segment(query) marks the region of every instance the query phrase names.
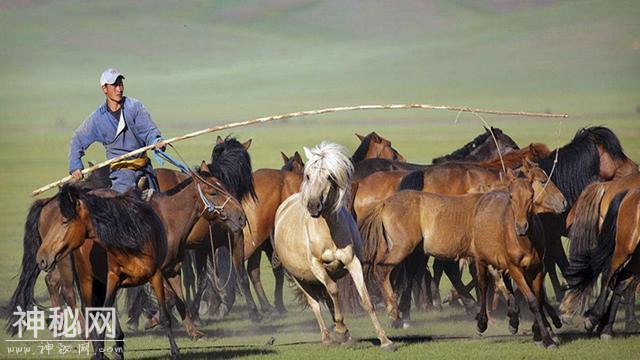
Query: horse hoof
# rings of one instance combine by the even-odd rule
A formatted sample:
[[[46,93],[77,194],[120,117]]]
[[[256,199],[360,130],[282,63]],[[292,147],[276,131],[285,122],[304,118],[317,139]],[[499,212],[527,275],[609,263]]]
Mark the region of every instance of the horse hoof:
[[[546,349],[550,350],[554,350],[558,348],[557,344],[553,343],[550,344],[545,346]]]
[[[283,306],[276,306],[276,311],[281,315],[283,315],[287,313],[287,311],[285,307]]]
[[[351,336],[348,330],[346,332],[342,333],[337,333],[336,331],[336,341],[340,343],[346,343],[350,341],[351,340]]]
[[[404,329],[408,329],[412,326],[411,325],[409,321],[403,321],[403,323],[402,328]]]
[[[138,330],[138,324],[136,323],[127,323],[126,326],[129,331],[133,332],[137,332]]]
[[[482,336],[482,334],[486,331],[487,327],[487,326],[485,323],[483,327],[482,325],[477,324],[476,329],[478,335]]]
[[[607,333],[603,333],[600,335],[600,339],[603,340],[607,341],[612,339],[612,335]]]
[[[395,350],[395,346],[393,342],[388,342],[390,343],[381,346],[383,351],[388,352],[394,352]]]
[[[540,340],[534,340],[534,344],[539,347],[543,347],[544,345],[542,341]]]
[[[509,327],[509,331],[511,335],[514,335],[518,333],[518,326],[512,326],[510,323]]]
[[[585,330],[589,333],[593,332],[595,325],[588,316],[586,319],[585,317],[584,324]]]

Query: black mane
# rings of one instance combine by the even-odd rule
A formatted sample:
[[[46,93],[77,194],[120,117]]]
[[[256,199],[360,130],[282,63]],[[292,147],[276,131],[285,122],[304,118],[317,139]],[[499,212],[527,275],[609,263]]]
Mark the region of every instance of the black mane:
[[[486,140],[491,137],[491,130],[499,141],[507,141],[511,143],[509,145],[515,149],[519,147],[509,137],[505,135],[501,129],[492,127],[490,132],[490,130],[485,127],[485,132],[479,135],[461,148],[447,155],[432,159],[432,164],[438,164],[451,161],[459,161],[466,160],[470,153],[478,147],[486,142]]]
[[[164,246],[166,239],[164,227],[160,218],[147,202],[142,201],[137,194],[130,192],[126,194],[100,197],[76,185],[68,184],[62,187],[57,196],[60,209],[63,216],[68,220],[77,217],[76,208],[78,201],[82,200],[87,208],[98,239],[105,244],[124,249],[136,253],[140,251],[147,240],[154,237],[158,240],[157,246]]]
[[[582,191],[589,184],[600,179],[600,162],[599,153],[596,145],[601,144],[614,158],[626,158],[619,141],[615,134],[609,129],[605,127],[580,128],[570,143],[552,152],[545,158],[539,160],[539,166],[550,174],[557,151],[558,153],[558,162],[551,178],[562,193],[570,206],[575,202]]]
[[[251,162],[250,156],[241,143],[234,138],[227,136],[223,142],[216,144],[212,151],[211,162],[208,166],[212,175],[217,178],[224,184],[229,192],[239,201],[248,196],[257,199],[254,187],[253,180]]]
[[[375,133],[373,132],[364,137],[364,138],[361,142],[361,143],[354,153],[350,159],[353,164],[355,164],[365,159],[366,154],[368,150],[371,140],[371,139]]]

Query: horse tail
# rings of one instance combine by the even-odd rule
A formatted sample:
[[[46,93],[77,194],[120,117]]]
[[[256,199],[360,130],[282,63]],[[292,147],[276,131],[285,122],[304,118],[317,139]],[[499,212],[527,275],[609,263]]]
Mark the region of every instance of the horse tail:
[[[599,224],[600,204],[605,192],[605,188],[602,182],[590,185],[585,189],[572,208],[567,218],[567,226],[571,226],[568,237],[571,239],[571,251],[580,254],[591,250],[597,245]]]
[[[615,247],[615,241],[617,229],[616,223],[621,202],[628,191],[624,191],[617,194],[610,204],[599,235],[597,239],[597,245],[592,249],[570,247],[570,263],[565,275],[568,284],[570,289],[567,294],[561,305],[561,310],[566,313],[574,313],[582,301],[589,293],[593,283],[599,274],[603,272],[610,263]]]
[[[398,187],[398,191],[403,190],[415,190],[422,191],[424,187],[424,172],[421,170],[415,170],[408,174],[403,177]]]
[[[371,208],[363,215],[362,219],[359,223],[359,230],[362,236],[363,246],[363,257],[362,259],[363,271],[368,278],[374,274],[376,257],[377,257],[381,239],[386,245],[386,234],[382,218],[382,212],[384,208],[384,202],[380,202]]]
[[[8,319],[6,330],[8,334],[15,335],[18,329],[12,325],[19,320],[19,316],[12,314],[19,306],[23,312],[37,305],[34,296],[34,289],[40,270],[37,264],[36,255],[42,241],[38,228],[38,224],[42,208],[48,201],[40,199],[34,202],[29,211],[25,225],[25,229],[23,241],[23,254],[20,275],[18,284],[6,307],[2,310],[3,316]]]

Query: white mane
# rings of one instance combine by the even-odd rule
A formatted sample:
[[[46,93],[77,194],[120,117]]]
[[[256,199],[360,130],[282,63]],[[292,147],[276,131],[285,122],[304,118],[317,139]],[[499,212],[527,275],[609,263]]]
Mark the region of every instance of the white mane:
[[[345,148],[340,144],[324,142],[311,149],[304,147],[305,154],[308,160],[304,168],[304,177],[301,189],[302,197],[305,203],[309,196],[311,191],[318,191],[318,189],[311,189],[307,184],[317,181],[325,183],[330,179],[334,181],[338,188],[338,194],[336,203],[332,207],[332,211],[337,212],[340,208],[344,206],[351,188],[351,180],[354,169],[350,160],[345,154]]]

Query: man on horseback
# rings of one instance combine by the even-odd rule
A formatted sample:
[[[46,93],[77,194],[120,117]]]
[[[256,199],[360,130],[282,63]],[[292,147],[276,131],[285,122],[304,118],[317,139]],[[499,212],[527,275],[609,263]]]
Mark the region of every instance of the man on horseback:
[[[109,68],[102,73],[99,82],[106,99],[75,131],[72,137],[69,149],[69,171],[75,180],[81,180],[83,165],[81,159],[88,147],[95,142],[100,142],[105,147],[107,159],[111,159],[142,147],[153,144],[158,149],[164,150],[166,145],[160,132],[143,105],[138,100],[124,96],[124,76],[117,69]],[[149,158],[144,154],[137,157],[115,162],[110,165],[111,188],[116,191],[122,193],[135,186],[140,179],[145,177],[151,189],[158,190],[158,184]]]
[[[72,137],[69,149],[69,167],[70,173],[77,182],[83,178],[82,169],[84,168],[81,159],[88,147],[95,142],[100,142],[105,147],[106,157],[110,159],[148,145],[155,144],[155,148],[164,150],[166,145],[160,132],[143,105],[138,100],[124,96],[124,75],[114,68],[108,68],[101,75],[99,82],[106,99],[75,131]],[[145,153],[139,156],[115,162],[110,165],[110,171],[111,189],[123,193],[137,186],[138,181],[145,178],[150,189],[159,190],[158,183],[150,160]],[[146,295],[143,287],[130,288],[127,294],[129,320],[127,324],[129,328],[137,328],[138,319],[143,311],[149,322],[157,308]]]

